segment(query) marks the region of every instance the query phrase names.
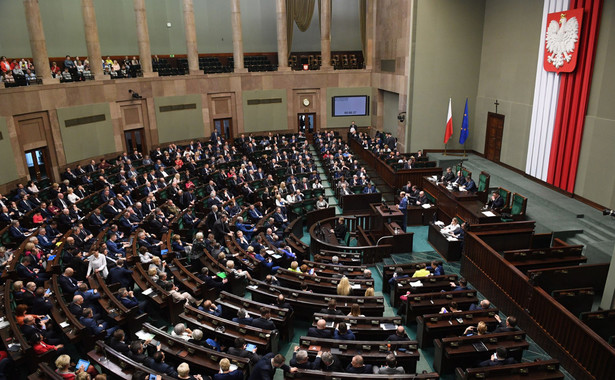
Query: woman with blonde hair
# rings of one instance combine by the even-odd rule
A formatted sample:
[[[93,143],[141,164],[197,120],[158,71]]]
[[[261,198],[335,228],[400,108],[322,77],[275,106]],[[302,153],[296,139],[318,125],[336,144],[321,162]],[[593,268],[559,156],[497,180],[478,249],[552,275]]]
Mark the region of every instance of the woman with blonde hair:
[[[291,264],[290,268],[287,270],[295,272],[300,272],[300,270],[298,268],[298,262],[296,261],[292,261]]]
[[[337,287],[337,294],[339,295],[346,296],[350,295],[351,291],[351,288],[349,280],[345,275],[340,281]]]
[[[63,354],[58,357],[55,362],[56,368],[56,373],[64,379],[70,380],[74,380],[77,374],[84,372],[84,368],[79,368],[74,372],[69,369],[71,360],[69,355]]]
[[[367,297],[371,296],[375,296],[375,291],[373,287],[369,287],[371,288],[367,288],[365,292],[365,296]]]
[[[464,331],[464,335],[470,336],[477,335],[483,335],[487,333],[487,326],[485,322],[483,321],[479,321],[476,327],[472,326],[470,326]]]

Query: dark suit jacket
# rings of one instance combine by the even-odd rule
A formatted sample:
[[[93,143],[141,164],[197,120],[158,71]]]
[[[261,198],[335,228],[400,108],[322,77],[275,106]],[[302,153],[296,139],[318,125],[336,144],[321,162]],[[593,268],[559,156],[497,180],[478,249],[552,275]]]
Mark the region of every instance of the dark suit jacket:
[[[109,283],[120,282],[121,287],[125,287],[130,289],[133,282],[132,275],[133,271],[122,267],[117,266],[109,269],[109,276],[111,279],[108,278],[107,281]]]
[[[242,370],[238,369],[236,370],[231,372],[214,374],[212,378],[212,380],[242,380],[244,379]]]
[[[366,374],[372,374],[373,372],[373,368],[371,364],[366,364],[362,367],[358,368],[352,366],[352,364],[350,364],[346,367],[346,371],[347,373]]]
[[[43,297],[34,297],[32,304],[31,310],[32,314],[40,315],[44,315],[48,314],[51,310],[52,306],[51,302]]]
[[[276,328],[275,324],[271,321],[260,317],[252,320],[252,326],[263,329],[268,330],[275,330]]]
[[[332,334],[331,330],[327,329],[320,330],[315,327],[310,327],[308,330],[307,336],[311,337],[332,339],[331,338],[333,337]]]
[[[69,311],[78,318],[80,318],[83,314],[83,309],[81,305],[78,305],[72,302],[68,305],[68,307]]]
[[[70,294],[71,297],[78,289],[77,280],[68,277],[61,274],[58,278],[58,282],[64,293],[69,294]]]

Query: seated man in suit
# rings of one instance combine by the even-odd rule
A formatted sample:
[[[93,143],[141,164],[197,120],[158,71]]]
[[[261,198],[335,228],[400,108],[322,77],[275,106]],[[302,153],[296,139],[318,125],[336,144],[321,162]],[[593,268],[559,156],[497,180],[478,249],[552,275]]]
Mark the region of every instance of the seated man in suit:
[[[94,317],[93,312],[91,308],[85,308],[82,315],[78,320],[85,326],[86,330],[90,335],[95,336],[101,333],[106,330],[106,338],[109,338],[117,328],[117,326],[108,326],[108,322],[98,323]]]
[[[335,355],[331,354],[332,353],[328,351],[322,353],[321,360],[321,365],[320,370],[328,372],[344,372],[344,368],[339,359]]]
[[[274,355],[274,353],[268,353],[260,360],[257,363],[252,369],[251,374],[248,380],[258,380],[273,379],[276,369],[281,368],[285,372],[289,372],[293,373],[297,371],[297,367],[290,367],[285,364],[285,357],[280,354]]]
[[[249,317],[248,313],[244,308],[240,308],[237,312],[237,317],[233,318],[232,317],[232,321],[240,324],[251,325],[252,325],[253,320],[254,319]]]
[[[335,224],[333,229],[330,230],[330,232],[335,234],[336,238],[340,241],[344,241],[346,236],[347,230],[347,228],[344,222],[344,218],[340,217]]]
[[[469,309],[470,311],[477,310],[485,310],[490,308],[491,306],[490,301],[486,299],[484,299],[478,304],[471,304]]]
[[[373,368],[371,364],[364,364],[363,356],[359,355],[355,355],[350,364],[346,367],[346,372],[350,373],[363,374],[369,374],[373,373]]]
[[[410,340],[405,331],[404,327],[402,326],[398,326],[395,333],[391,335],[384,340],[389,341],[408,341]]]
[[[218,317],[222,315],[222,309],[221,305],[216,305],[210,300],[205,300],[202,305],[198,307],[198,309],[207,313]]]
[[[165,355],[163,351],[158,351],[152,355],[152,357],[145,360],[145,365],[157,372],[165,374],[169,376],[177,378],[178,374],[172,366],[168,364],[164,361]]]
[[[252,326],[266,330],[273,330],[277,329],[273,321],[271,321],[271,310],[264,306],[260,308],[261,317],[253,319]]]
[[[256,354],[257,348],[255,347],[251,352],[246,349],[247,345],[245,339],[241,337],[237,337],[234,341],[234,346],[228,349],[228,354],[241,357],[250,359],[251,363],[254,364],[260,360],[260,355]],[[235,319],[232,320],[235,321]],[[194,331],[193,334],[194,336]]]
[[[58,282],[62,290],[64,295],[68,298],[72,297],[74,293],[78,290],[78,286],[80,282],[73,278],[74,271],[72,268],[68,267],[61,276],[58,277]]]
[[[45,293],[45,289],[42,287],[38,287],[34,293],[35,297],[32,301],[32,306],[30,310],[32,314],[39,315],[45,315],[49,313],[53,307],[52,302],[48,299],[49,295]]]
[[[354,333],[350,330],[348,329],[348,325],[344,322],[340,322],[342,323],[339,323],[337,328],[334,332],[334,339],[343,340],[354,340],[356,339]]]
[[[140,314],[146,313],[145,312],[146,301],[139,302],[135,297],[133,291],[129,291],[125,288],[120,288],[118,291],[117,297],[120,301],[126,308],[130,309],[134,307],[138,307]]]
[[[491,333],[496,333],[511,332],[518,331],[517,324],[517,320],[515,316],[511,316],[507,317],[505,321],[502,321],[499,315],[497,313],[494,317],[499,322],[499,326]]]
[[[379,367],[373,366],[373,374],[403,374],[406,372],[402,366],[398,366],[397,363],[396,358],[394,354],[390,354],[386,356],[386,365]]]
[[[332,338],[332,332],[326,326],[326,320],[322,319],[321,319],[317,321],[316,327],[310,327],[308,330],[307,336],[312,337],[321,338],[325,338],[329,339]]]
[[[488,208],[493,210],[500,211],[504,208],[505,204],[504,205],[504,200],[500,195],[499,191],[494,191],[491,196],[486,205],[487,207]]]
[[[441,182],[448,183],[455,180],[455,175],[453,172],[451,167],[447,167],[446,171],[442,177],[441,178]]]
[[[310,363],[308,354],[306,350],[299,350],[300,346],[296,346],[292,358],[289,362],[290,366],[300,368],[298,369],[319,370],[321,366],[321,360],[322,352],[320,351],[318,352],[316,357],[314,361]]]
[[[483,361],[479,363],[479,367],[484,367],[497,366],[509,364],[515,364],[516,360],[512,357],[508,358],[508,353],[506,347],[498,347],[495,353],[491,355],[491,359]]]
[[[471,177],[472,176],[468,174],[466,177],[466,181],[462,187],[463,188],[467,191],[471,193],[474,193],[478,191],[478,189],[475,183]]]
[[[323,308],[318,312],[322,314],[335,315],[340,315],[340,316],[344,315],[342,311],[336,309],[336,300],[332,298],[328,302],[327,308]]]
[[[420,191],[416,200],[415,204],[419,206],[425,205],[430,203],[424,191]]]
[[[106,281],[111,284],[118,282],[122,288],[123,287],[130,289],[134,288],[134,281],[132,277],[133,271],[129,269],[125,268],[125,259],[120,259],[116,261],[116,266],[109,270],[109,275]]]
[[[460,186],[464,185],[466,180],[461,170],[457,172],[457,176],[453,182],[452,180],[452,184],[454,184]]]

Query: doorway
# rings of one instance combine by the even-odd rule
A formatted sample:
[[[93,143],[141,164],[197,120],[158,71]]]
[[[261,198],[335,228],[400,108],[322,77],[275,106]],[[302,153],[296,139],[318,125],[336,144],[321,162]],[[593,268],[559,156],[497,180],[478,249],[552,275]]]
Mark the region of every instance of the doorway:
[[[298,113],[298,131],[306,134],[312,134],[316,131],[315,121],[316,113]]]
[[[135,150],[141,153],[146,153],[145,138],[145,134],[144,129],[136,129],[134,130],[125,131],[124,133],[126,149],[129,154],[135,151]]]
[[[30,177],[33,181],[40,181],[44,179],[49,179],[49,171],[50,169],[48,152],[46,147],[30,150],[25,152],[26,163]]]
[[[224,140],[228,140],[232,139],[232,118],[222,118],[220,119],[214,119],[214,127],[220,136],[222,136]]]
[[[503,133],[503,129],[505,117],[504,115],[490,112],[489,111],[488,115],[484,153],[486,159],[496,162],[500,162],[500,157]]]

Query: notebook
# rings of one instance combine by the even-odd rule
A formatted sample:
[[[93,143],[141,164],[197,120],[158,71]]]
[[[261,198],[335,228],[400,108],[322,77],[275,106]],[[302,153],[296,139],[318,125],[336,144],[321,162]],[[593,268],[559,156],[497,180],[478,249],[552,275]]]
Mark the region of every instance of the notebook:
[[[477,342],[472,344],[476,351],[481,352],[488,351],[488,349],[484,343],[482,342]]]

